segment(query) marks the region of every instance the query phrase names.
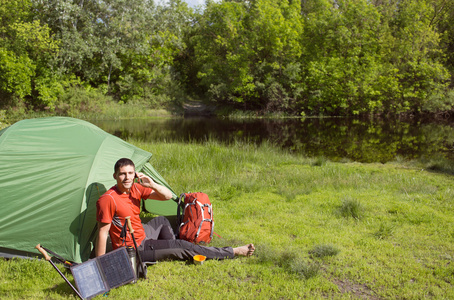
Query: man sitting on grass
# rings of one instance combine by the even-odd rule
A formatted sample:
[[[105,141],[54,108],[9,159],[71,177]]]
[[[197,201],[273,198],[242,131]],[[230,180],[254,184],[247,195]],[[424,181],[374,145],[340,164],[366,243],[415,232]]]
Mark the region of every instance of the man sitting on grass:
[[[140,203],[141,199],[169,200],[173,197],[171,191],[165,187],[156,183],[149,177],[141,173],[136,173],[134,164],[130,159],[122,158],[115,163],[113,176],[118,182],[98,199],[97,204],[98,237],[96,247],[96,256],[105,255],[108,233],[111,239],[114,250],[122,246],[135,246],[129,231],[123,240],[120,236],[126,217],[130,216],[131,224],[143,262],[153,262],[166,259],[189,260],[194,256],[199,254],[205,256],[209,259],[230,259],[236,256],[251,256],[255,249],[254,245],[250,244],[235,248],[229,247],[208,247],[196,245],[184,240],[177,239],[167,218],[163,217],[156,217],[146,224],[141,224],[140,213]],[[137,175],[139,183],[133,182]]]

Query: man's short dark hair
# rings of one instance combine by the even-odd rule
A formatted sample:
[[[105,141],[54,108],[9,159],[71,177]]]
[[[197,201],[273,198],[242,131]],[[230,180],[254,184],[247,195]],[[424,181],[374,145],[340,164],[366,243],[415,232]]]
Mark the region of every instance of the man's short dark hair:
[[[120,158],[115,164],[114,168],[114,172],[117,173],[121,167],[132,165],[135,169],[135,165],[134,163],[131,159],[125,158]]]

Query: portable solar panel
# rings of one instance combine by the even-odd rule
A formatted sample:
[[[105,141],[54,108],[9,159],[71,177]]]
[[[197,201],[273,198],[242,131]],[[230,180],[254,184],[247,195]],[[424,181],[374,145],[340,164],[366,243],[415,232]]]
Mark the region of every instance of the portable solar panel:
[[[70,268],[77,288],[84,299],[89,299],[97,295],[107,292],[111,289],[115,288],[133,281],[137,278],[135,274],[128,254],[126,248],[122,247],[98,257],[77,265]]]

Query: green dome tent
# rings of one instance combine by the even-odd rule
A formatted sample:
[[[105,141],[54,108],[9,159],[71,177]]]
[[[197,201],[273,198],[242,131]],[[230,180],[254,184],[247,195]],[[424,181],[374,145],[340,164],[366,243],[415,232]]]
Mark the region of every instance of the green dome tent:
[[[23,256],[38,256],[38,252],[34,247],[39,243],[68,260],[80,263],[88,259],[93,249],[93,241],[96,235],[96,201],[105,191],[115,184],[113,177],[113,168],[116,161],[123,157],[131,158],[136,165],[136,169],[148,175],[157,182],[170,188],[163,178],[156,172],[149,162],[152,154],[136,147],[104,131],[88,122],[73,118],[57,117],[22,120],[0,131],[0,256],[8,257]],[[147,200],[147,210],[160,215],[170,216],[176,214],[176,202]]]

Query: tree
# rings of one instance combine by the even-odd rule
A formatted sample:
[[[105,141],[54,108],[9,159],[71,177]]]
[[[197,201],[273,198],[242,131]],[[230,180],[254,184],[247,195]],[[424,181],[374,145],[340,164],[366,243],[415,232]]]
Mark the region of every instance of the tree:
[[[295,2],[282,1],[278,2],[267,0],[257,0],[255,1],[228,1],[219,3],[208,2],[203,14],[197,16],[193,29],[189,33],[187,54],[191,57],[187,62],[192,68],[184,67],[184,63],[180,61],[180,71],[188,72],[186,76],[187,84],[198,87],[200,93],[213,100],[233,104],[240,104],[246,107],[277,110],[291,109],[295,104],[294,85],[300,84],[299,66],[297,59],[301,53],[301,45],[300,41],[302,33],[301,18],[299,11],[299,5]]]
[[[45,1],[41,0],[36,2],[35,8],[41,20],[52,25],[52,29],[61,41],[61,49],[60,54],[54,62],[54,66],[62,75],[69,76],[73,74],[83,81],[112,95],[125,102],[136,97],[143,97],[150,85],[157,85],[156,81],[168,76],[168,68],[172,61],[176,50],[177,36],[172,30],[172,24],[165,17],[172,17],[165,8],[155,6],[152,0],[105,0],[101,1],[93,0],[78,1],[74,0],[55,0]],[[183,7],[182,1],[171,1],[170,5],[168,10],[177,10]]]
[[[302,10],[305,15],[306,29],[305,39],[306,51],[304,56],[307,66],[305,100],[303,107],[308,113],[337,114],[386,113],[416,112],[428,107],[445,90],[448,74],[440,61],[441,55],[437,33],[431,25],[429,16],[432,12],[424,0],[412,1],[387,1],[319,0],[305,2]]]
[[[377,86],[377,81],[385,76],[386,70],[380,63],[381,56],[380,37],[385,33],[381,24],[380,16],[375,7],[367,1],[359,1],[343,0],[334,2],[329,1],[318,1],[316,5],[304,6],[306,33],[304,37],[305,51],[303,58],[306,64],[305,70],[306,88],[304,95],[303,109],[310,114],[355,114],[378,111],[382,109],[382,87]]]
[[[454,85],[454,76],[452,76],[454,73],[454,2],[447,0],[434,0],[430,3],[432,7],[432,13],[430,16],[430,25],[438,29],[437,31],[440,35],[440,45],[444,55],[446,57],[445,61],[445,65],[449,71],[451,75],[451,89]]]
[[[397,101],[388,105],[391,111],[409,111],[418,112],[428,108],[432,110],[438,110],[437,105],[432,105],[437,98],[442,97],[446,89],[449,79],[449,73],[442,63],[442,53],[440,45],[440,36],[435,29],[433,22],[434,11],[429,1],[421,0],[404,0],[393,4],[393,14],[392,18],[389,22],[393,38],[394,38],[390,48],[390,55],[385,58],[385,62],[394,66],[397,70],[396,76],[399,83],[399,92],[395,98]]]
[[[51,33],[48,26],[32,19],[31,3],[27,0],[15,1],[1,0],[0,11],[0,90],[7,95],[5,99],[12,99],[9,97],[16,97],[23,101],[26,96],[31,96],[33,92],[37,93],[37,101],[32,101],[28,103],[46,106],[52,108],[55,98],[46,94],[47,90],[47,86],[40,84],[45,80],[47,63],[58,50],[58,43],[51,37]]]

